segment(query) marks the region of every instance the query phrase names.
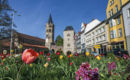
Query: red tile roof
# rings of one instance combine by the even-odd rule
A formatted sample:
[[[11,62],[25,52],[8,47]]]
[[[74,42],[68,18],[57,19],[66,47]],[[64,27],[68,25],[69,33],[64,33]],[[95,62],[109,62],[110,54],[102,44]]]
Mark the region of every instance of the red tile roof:
[[[26,34],[20,33],[18,33],[18,37],[22,37],[23,38],[35,40],[41,42],[45,42],[45,40],[37,37],[31,36]]]

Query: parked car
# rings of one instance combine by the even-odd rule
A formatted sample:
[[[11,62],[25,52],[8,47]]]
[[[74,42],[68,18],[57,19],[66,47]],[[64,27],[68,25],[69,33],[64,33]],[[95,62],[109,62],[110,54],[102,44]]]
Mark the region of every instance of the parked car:
[[[127,54],[128,56],[128,51],[121,49],[113,49],[112,51],[115,55],[120,56],[121,56],[122,58],[123,54]]]

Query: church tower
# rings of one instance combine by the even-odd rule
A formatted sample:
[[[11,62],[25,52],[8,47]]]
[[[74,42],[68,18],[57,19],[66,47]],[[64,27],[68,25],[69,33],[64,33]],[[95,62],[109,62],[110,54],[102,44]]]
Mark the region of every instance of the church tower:
[[[48,21],[46,25],[46,39],[45,46],[49,48],[50,49],[52,43],[54,43],[54,24],[53,23],[51,13],[48,20]]]

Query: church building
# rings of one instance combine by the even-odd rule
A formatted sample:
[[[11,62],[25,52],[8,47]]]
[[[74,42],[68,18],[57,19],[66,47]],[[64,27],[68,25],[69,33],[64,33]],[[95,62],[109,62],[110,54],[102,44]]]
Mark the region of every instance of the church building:
[[[51,44],[55,43],[54,42],[54,24],[53,23],[51,13],[48,20],[48,21],[46,25],[46,37],[45,46],[50,49],[51,48]]]

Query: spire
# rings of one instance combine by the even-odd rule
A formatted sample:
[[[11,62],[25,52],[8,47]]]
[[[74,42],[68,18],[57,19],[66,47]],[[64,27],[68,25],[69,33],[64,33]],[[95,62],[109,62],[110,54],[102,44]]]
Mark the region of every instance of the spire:
[[[48,23],[53,23],[51,13],[48,20]]]

